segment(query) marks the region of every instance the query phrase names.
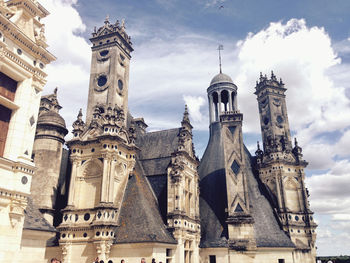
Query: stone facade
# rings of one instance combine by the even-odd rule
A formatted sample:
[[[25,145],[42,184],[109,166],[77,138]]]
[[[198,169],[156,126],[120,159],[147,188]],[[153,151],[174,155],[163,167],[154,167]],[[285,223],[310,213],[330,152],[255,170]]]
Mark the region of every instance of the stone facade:
[[[45,262],[54,257],[62,259],[63,263],[78,262],[92,262],[96,257],[110,263],[124,259],[128,262],[138,262],[142,256],[149,262],[154,258],[165,263],[229,263],[233,262],[262,263],[266,262],[302,263],[315,261],[315,225],[308,203],[308,193],[304,184],[304,169],[307,164],[302,158],[302,150],[297,144],[292,148],[283,84],[272,74],[271,79],[261,76],[256,86],[263,139],[263,151],[259,145],[255,156],[251,156],[244,145],[242,132],[243,115],[237,107],[238,89],[230,77],[221,72],[213,78],[207,90],[208,94],[210,123],[210,138],[205,152],[201,160],[196,157],[193,142],[192,128],[187,107],[178,128],[152,132],[146,132],[147,125],[143,118],[134,118],[128,109],[129,69],[133,48],[123,22],[111,23],[107,17],[103,26],[93,31],[92,38],[92,54],[87,108],[85,121],[81,108],[72,129],[73,138],[67,142],[63,139],[67,133],[64,119],[59,115],[60,106],[57,100],[57,88],[52,95],[43,96],[34,118],[37,119],[33,156],[37,169],[35,174],[30,176],[22,195],[18,196],[19,210],[8,204],[1,212],[14,221],[18,246],[12,246],[12,253],[6,252],[6,260],[19,251],[16,259],[28,262]],[[19,8],[23,2],[9,1],[7,8]]]
[[[284,231],[288,233],[291,239],[296,246],[296,254],[301,254],[295,257],[302,257],[304,262],[314,262],[316,255],[315,241],[316,237],[315,229],[317,225],[313,220],[313,213],[310,209],[308,199],[309,194],[304,184],[305,176],[304,170],[308,163],[302,157],[302,148],[298,146],[297,140],[295,138],[295,146],[292,148],[285,97],[285,93],[286,89],[282,80],[278,80],[272,71],[270,80],[261,74],[256,86],[256,92],[259,108],[260,119],[264,152],[260,148],[258,144],[257,157],[257,167],[259,171],[259,176],[261,180],[266,186],[277,210],[278,215]]]
[[[6,1],[0,0],[0,7],[0,128],[0,248],[0,261],[18,262],[22,238],[26,231],[24,222],[32,178],[35,173],[35,167],[31,158],[41,93],[46,82],[45,66],[56,58],[46,50],[47,46],[44,33],[45,27],[39,20],[49,14],[37,1],[27,0],[14,0]]]

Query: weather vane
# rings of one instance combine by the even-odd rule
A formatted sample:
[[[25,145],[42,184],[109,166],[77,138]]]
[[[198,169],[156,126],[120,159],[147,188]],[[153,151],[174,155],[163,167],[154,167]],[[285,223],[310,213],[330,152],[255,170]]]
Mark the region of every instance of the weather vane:
[[[222,73],[221,62],[221,52],[220,51],[224,49],[222,44],[219,44],[218,49],[217,49],[219,52],[219,61],[220,73]]]

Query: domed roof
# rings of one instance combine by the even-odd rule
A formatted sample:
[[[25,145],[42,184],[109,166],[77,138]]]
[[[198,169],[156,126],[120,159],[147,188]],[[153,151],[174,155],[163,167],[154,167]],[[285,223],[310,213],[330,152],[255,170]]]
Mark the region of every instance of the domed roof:
[[[37,124],[48,125],[52,125],[64,128],[66,128],[65,120],[60,116],[60,114],[54,111],[48,111],[39,115]]]
[[[215,84],[222,83],[229,83],[234,84],[232,80],[228,75],[221,73],[217,74],[211,81],[210,86]]]

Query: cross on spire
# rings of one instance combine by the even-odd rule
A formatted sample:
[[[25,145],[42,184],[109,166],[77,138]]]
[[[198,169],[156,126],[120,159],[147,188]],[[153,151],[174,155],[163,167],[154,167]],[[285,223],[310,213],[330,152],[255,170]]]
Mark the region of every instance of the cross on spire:
[[[222,73],[221,60],[221,52],[220,51],[224,49],[222,44],[219,44],[218,49],[217,49],[219,52],[219,63],[220,73]]]

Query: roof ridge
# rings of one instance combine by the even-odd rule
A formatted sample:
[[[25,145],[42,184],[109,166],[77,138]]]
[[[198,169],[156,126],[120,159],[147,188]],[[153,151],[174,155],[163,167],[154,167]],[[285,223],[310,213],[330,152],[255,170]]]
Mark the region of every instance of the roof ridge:
[[[179,128],[174,128],[162,130],[154,131],[150,132],[146,132],[144,135],[150,134],[153,133],[157,133],[166,131],[177,130],[181,128],[182,127],[177,127]]]

